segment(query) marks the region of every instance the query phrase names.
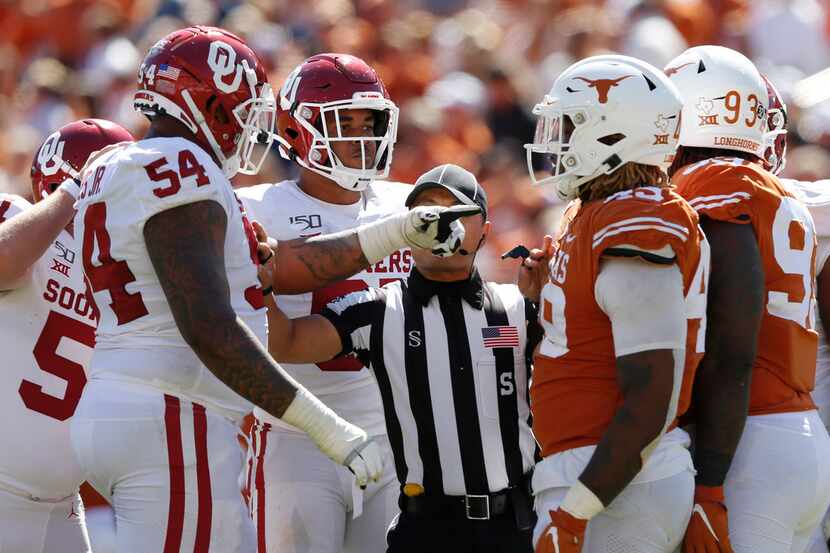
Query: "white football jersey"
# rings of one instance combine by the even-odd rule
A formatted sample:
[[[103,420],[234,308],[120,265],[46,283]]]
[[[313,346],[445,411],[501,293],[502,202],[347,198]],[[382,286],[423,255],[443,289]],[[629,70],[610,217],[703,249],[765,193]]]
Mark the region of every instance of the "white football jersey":
[[[79,248],[73,236],[63,229],[51,246],[13,290],[0,292],[0,347],[3,351],[0,378],[0,407],[3,413],[0,429],[0,488],[44,499],[64,498],[75,492],[83,479],[83,472],[76,462],[70,440],[70,420],[80,399],[86,380],[85,370],[94,345],[97,310],[88,297]],[[16,196],[0,193],[0,223],[26,210],[31,204]]]
[[[82,246],[84,268],[101,315],[96,337],[96,346],[90,365],[90,379],[107,379],[136,383],[203,404],[236,421],[252,409],[251,404],[222,383],[205,367],[181,336],[147,251],[143,234],[144,223],[155,214],[181,205],[208,200],[216,201],[226,212],[225,264],[233,309],[264,344],[266,337],[266,314],[255,263],[256,241],[250,226],[228,180],[209,155],[195,144],[182,138],[163,137],[142,140],[105,152],[92,163],[85,173],[74,226]]]
[[[249,217],[263,225],[269,235],[279,241],[343,231],[406,209],[404,202],[413,186],[376,180],[364,191],[359,202],[347,205],[333,204],[322,201],[303,192],[294,181],[284,181],[277,184],[265,184],[238,190]],[[385,434],[385,426],[380,395],[374,378],[356,357],[345,357],[318,364],[281,364],[284,369],[341,416],[372,434]],[[407,249],[395,252],[376,264],[346,280],[306,294],[277,296],[277,304],[291,319],[317,313],[335,298],[360,289],[381,286],[391,281],[407,277],[412,267],[411,251]],[[285,429],[290,427],[256,408],[255,415]]]
[[[820,273],[830,257],[830,180],[824,180],[812,182],[789,179],[780,179],[783,184],[789,189],[805,204],[814,220],[817,241],[816,260],[816,276]],[[819,412],[826,426],[830,427],[830,346],[818,316],[816,328],[819,336],[815,389],[811,394],[815,403],[819,408]]]

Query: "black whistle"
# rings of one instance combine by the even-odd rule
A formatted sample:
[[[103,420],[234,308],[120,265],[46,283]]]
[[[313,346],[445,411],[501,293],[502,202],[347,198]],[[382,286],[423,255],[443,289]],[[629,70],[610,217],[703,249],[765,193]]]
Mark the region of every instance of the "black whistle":
[[[501,259],[512,258],[516,259],[521,258],[523,259],[529,257],[530,251],[523,245],[518,245],[501,255]]]

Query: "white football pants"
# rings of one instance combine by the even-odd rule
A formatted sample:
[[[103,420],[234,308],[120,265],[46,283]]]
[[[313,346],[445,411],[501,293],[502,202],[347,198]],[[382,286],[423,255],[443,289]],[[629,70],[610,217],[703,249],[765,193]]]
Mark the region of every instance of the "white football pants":
[[[90,548],[84,521],[84,511],[80,497],[77,493],[63,500],[35,500],[4,490],[0,490],[0,553],[89,553]]]
[[[749,416],[725,483],[726,504],[729,511],[730,540],[735,553],[804,553],[816,528],[820,524],[830,502],[830,439],[817,411]]]
[[[243,500],[240,488],[244,454],[237,441],[237,428],[229,420],[198,405],[154,390],[120,383],[91,380],[86,387],[71,425],[73,448],[90,484],[112,504],[116,518],[116,553],[176,553],[195,550],[201,553],[250,553],[256,550],[254,530]]]
[[[582,553],[674,553],[681,543],[692,512],[694,489],[694,475],[687,470],[669,477],[649,482],[630,484],[599,514],[590,520],[587,527]],[[535,508],[538,518],[533,537],[534,547],[550,519],[549,511],[556,510],[562,502],[569,487],[558,487],[545,490],[535,497]]]
[[[370,483],[363,492],[356,487],[353,474],[346,468],[335,463],[325,456],[306,435],[282,429],[257,421],[249,434],[248,475],[251,513],[257,528],[258,553],[384,553],[386,549],[386,531],[399,510],[397,504],[400,488],[395,475],[391,450],[385,437],[378,438],[386,454],[384,475],[379,483]]]

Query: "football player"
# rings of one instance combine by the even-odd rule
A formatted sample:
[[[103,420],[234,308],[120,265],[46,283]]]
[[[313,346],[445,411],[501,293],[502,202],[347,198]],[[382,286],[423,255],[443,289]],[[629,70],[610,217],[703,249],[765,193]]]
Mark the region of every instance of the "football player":
[[[813,182],[780,178],[781,183],[797,196],[808,209],[813,219],[816,231],[817,247],[815,260],[817,284],[816,295],[820,324],[815,328],[819,335],[816,367],[815,387],[811,394],[826,428],[830,423],[830,347],[827,342],[828,330],[830,322],[830,272],[827,262],[830,257],[830,182],[825,180]],[[767,88],[769,103],[767,114],[768,131],[764,159],[767,170],[778,176],[786,166],[787,133],[787,110],[782,96],[767,76],[762,75]],[[828,553],[826,530],[827,526],[828,514],[825,514],[824,523],[819,525],[814,532],[807,550],[811,553]]]
[[[240,38],[215,27],[191,27],[170,33],[151,48],[140,67],[134,105],[152,121],[143,140],[104,152],[85,169],[75,222],[81,244],[81,260],[101,314],[88,382],[71,424],[73,448],[92,485],[111,502],[115,510],[118,553],[193,551],[253,551],[256,537],[236,480],[243,470],[236,439],[237,421],[255,406],[306,432],[325,454],[352,470],[360,487],[381,476],[382,453],[363,430],[343,420],[282,371],[264,350],[266,309],[256,267],[267,246],[258,242],[228,179],[237,173],[256,174],[274,139],[275,102],[261,60]],[[293,284],[303,292],[358,271],[363,265],[411,242],[452,253],[463,238],[463,228],[456,219],[470,210],[422,209],[390,217],[346,234],[322,239],[305,246],[289,242],[279,248],[279,265],[293,269]]]
[[[603,553],[610,551],[672,553],[680,544],[691,513],[694,482],[688,435],[675,422],[690,403],[691,381],[702,351],[706,314],[705,292],[709,267],[708,247],[693,209],[670,188],[666,171],[676,147],[682,103],[676,89],[658,69],[636,59],[620,56],[596,56],[573,64],[558,77],[549,94],[533,109],[538,118],[535,142],[527,145],[529,171],[536,184],[552,183],[562,200],[575,200],[568,208],[540,300],[540,318],[546,334],[535,355],[531,402],[534,430],[543,458],[535,468],[533,483],[538,521],[534,534],[537,553]],[[533,173],[533,154],[548,156],[552,164],[551,175],[537,181]]]
[[[320,54],[305,60],[289,75],[280,92],[277,107],[277,126],[281,140],[280,153],[300,166],[299,179],[247,188],[237,191],[249,216],[262,225],[269,236],[279,241],[351,229],[396,212],[405,211],[404,201],[412,186],[378,180],[388,175],[396,135],[398,111],[376,72],[361,59],[345,54]],[[355,493],[352,474],[323,455],[305,434],[260,409],[255,409],[256,423],[249,438],[248,485],[261,552],[277,553],[383,553],[386,549],[386,530],[397,512],[398,489],[393,471],[386,471],[382,480],[368,486],[364,493]],[[356,357],[350,356],[316,364],[282,364],[282,368],[338,414],[362,428],[384,445],[384,454],[391,459],[379,391],[373,376]],[[310,293],[290,295],[278,294],[275,299],[280,309],[292,318],[318,313],[331,299],[368,287],[378,287],[390,281],[407,276],[412,265],[411,251],[398,250],[354,276]],[[283,289],[278,279],[274,288]]]
[[[71,223],[79,189],[77,179],[90,154],[108,145],[133,139],[128,131],[110,121],[87,119],[65,125],[49,136],[37,151],[31,167],[33,206],[21,197],[0,193],[0,342],[4,359],[0,389],[4,411],[0,434],[0,550],[27,553],[87,552],[89,548],[78,489],[84,477],[71,449],[69,424],[86,382],[85,370],[92,351],[98,312],[85,285],[78,247]]]
[[[666,72],[679,89],[684,101],[679,151],[669,171],[677,190],[698,212],[712,248],[712,272],[708,298],[709,312],[706,352],[696,377],[692,419],[696,426],[695,451],[696,483],[695,510],[684,540],[685,551],[713,551],[743,553],[801,553],[830,502],[830,441],[810,395],[814,382],[817,336],[814,327],[814,288],[815,228],[807,208],[765,167],[763,158],[767,134],[768,93],[764,80],[751,61],[736,51],[712,45],[689,49],[667,65]]]

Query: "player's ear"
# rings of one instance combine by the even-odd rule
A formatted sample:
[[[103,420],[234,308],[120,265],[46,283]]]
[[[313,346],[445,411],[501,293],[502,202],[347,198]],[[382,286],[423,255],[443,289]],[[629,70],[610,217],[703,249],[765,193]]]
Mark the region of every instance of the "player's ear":
[[[481,237],[478,243],[476,250],[479,250],[483,245],[485,243],[491,228],[491,222],[487,219],[482,226],[482,232]]]

